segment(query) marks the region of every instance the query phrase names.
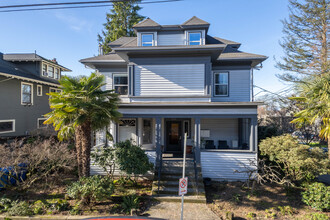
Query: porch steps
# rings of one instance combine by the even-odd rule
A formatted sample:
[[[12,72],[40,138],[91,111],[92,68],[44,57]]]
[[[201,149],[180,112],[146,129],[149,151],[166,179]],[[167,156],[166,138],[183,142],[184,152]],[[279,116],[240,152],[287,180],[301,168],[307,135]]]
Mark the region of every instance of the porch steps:
[[[183,158],[163,158],[163,163],[161,172],[161,176],[159,184],[159,192],[158,189],[158,169],[155,174],[155,178],[153,182],[153,194],[155,199],[160,201],[175,202],[181,202],[181,196],[178,195],[179,185],[179,180],[182,176],[182,172]],[[196,183],[195,174],[194,162],[192,158],[187,158],[186,163],[186,169],[185,176],[188,177],[188,192],[185,196],[185,202],[192,203],[206,203],[204,185],[202,181],[201,168],[197,166],[197,175],[198,179]]]

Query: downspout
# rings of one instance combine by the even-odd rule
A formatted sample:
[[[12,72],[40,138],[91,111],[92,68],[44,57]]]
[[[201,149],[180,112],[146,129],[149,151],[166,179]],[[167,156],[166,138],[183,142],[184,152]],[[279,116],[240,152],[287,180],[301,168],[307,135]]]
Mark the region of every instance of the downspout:
[[[251,68],[251,93],[252,103],[254,100],[254,88],[253,73],[253,68]]]

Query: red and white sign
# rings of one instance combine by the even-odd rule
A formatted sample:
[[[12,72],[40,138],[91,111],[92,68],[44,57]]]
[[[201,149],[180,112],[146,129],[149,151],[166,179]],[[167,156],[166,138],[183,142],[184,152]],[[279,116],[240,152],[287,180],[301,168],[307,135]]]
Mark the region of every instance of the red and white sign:
[[[189,177],[184,177],[186,178],[180,178],[179,183],[179,195],[182,195],[187,194],[188,178]]]

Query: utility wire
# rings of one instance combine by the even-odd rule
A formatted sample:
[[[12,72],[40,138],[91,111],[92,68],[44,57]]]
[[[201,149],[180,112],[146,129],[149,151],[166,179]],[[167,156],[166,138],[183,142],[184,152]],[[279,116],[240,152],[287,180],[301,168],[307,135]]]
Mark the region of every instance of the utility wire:
[[[128,1],[130,0],[109,0],[107,1],[97,1],[79,2],[70,2],[52,3],[35,4],[19,5],[14,5],[0,6],[0,9],[4,8],[8,8],[27,7],[34,7],[47,6],[64,5],[84,4],[104,3],[121,2]]]
[[[108,6],[113,3],[118,2],[126,2],[122,0],[120,1],[105,1],[109,3],[110,4],[95,5],[77,6],[73,6],[55,7],[37,8],[19,9],[1,10],[0,9],[0,13],[3,12],[17,12],[30,11],[49,10],[64,9],[83,8],[101,7]],[[173,2],[182,1],[184,0],[162,0],[158,1],[140,2],[137,4],[147,4],[162,3]],[[22,6],[25,7],[33,7],[31,6]],[[88,4],[92,4],[94,2],[92,2]],[[43,4],[46,5],[48,4]],[[41,6],[36,6],[39,7]]]

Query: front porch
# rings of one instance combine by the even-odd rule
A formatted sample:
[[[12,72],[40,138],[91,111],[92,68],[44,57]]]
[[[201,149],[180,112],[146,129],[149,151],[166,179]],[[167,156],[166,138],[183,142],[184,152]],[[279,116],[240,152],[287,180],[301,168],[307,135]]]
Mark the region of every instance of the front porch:
[[[196,106],[188,108],[173,106],[164,106],[156,108],[151,105],[139,106],[139,104],[135,104],[134,108],[129,107],[125,108],[121,107],[120,111],[124,114],[119,123],[110,125],[109,129],[114,137],[114,142],[130,140],[139,145],[144,149],[152,162],[158,167],[162,157],[182,157],[183,149],[183,141],[184,133],[187,133],[187,148],[188,158],[194,151],[196,162],[201,166],[203,178],[208,177],[214,179],[239,180],[243,180],[247,178],[247,174],[234,172],[237,170],[241,170],[250,165],[250,160],[256,159],[257,155],[257,123],[256,104],[248,106],[227,106],[219,105],[203,106],[196,110]],[[102,141],[103,134],[96,137],[96,142]]]

